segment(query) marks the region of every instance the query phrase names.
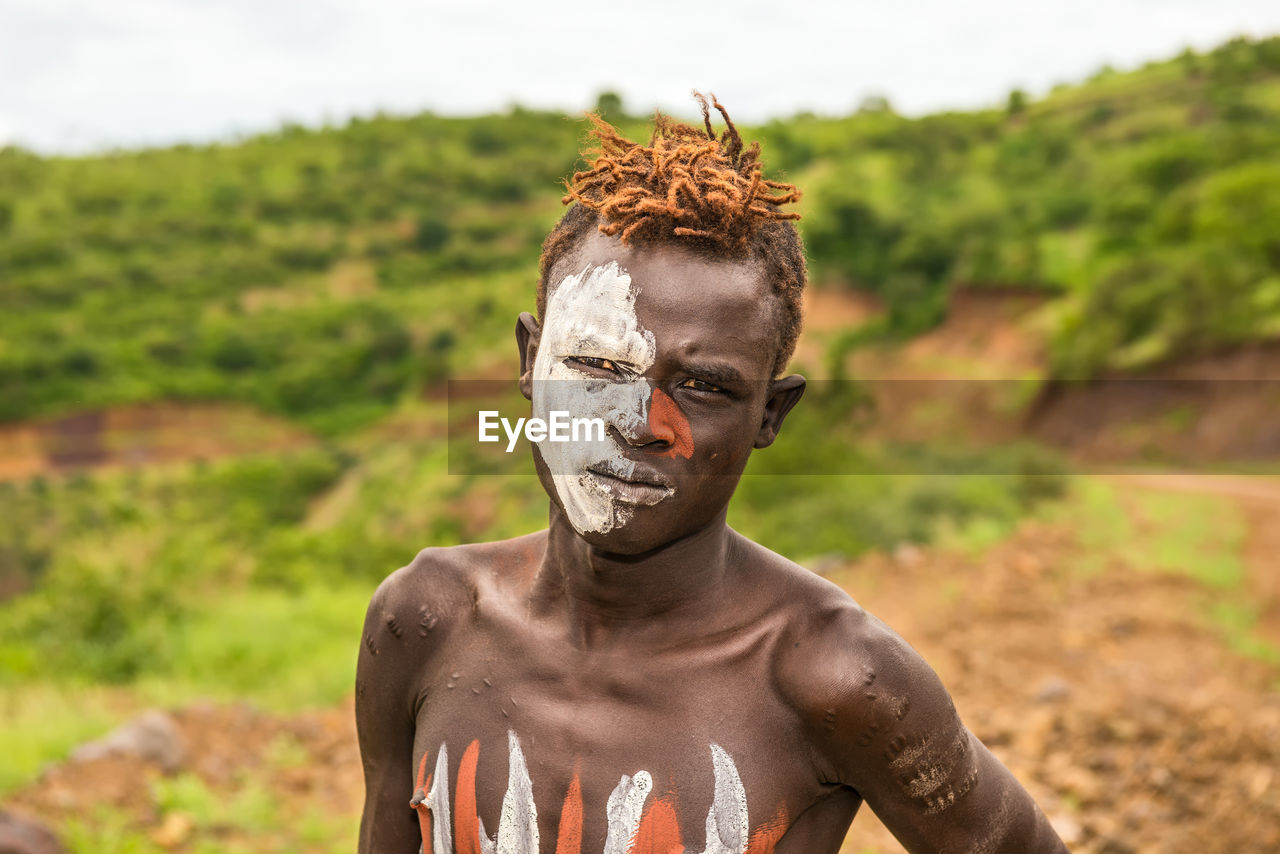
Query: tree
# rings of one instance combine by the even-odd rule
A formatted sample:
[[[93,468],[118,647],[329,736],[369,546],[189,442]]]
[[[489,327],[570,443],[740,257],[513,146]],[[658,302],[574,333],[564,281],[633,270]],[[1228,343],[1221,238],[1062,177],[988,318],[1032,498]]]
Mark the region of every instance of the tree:
[[[594,111],[607,121],[615,123],[626,116],[622,96],[616,92],[608,90],[597,95]]]
[[[1006,109],[1007,114],[1011,116],[1015,116],[1019,115],[1025,111],[1027,104],[1028,97],[1025,91],[1018,89],[1014,89],[1009,94]]]

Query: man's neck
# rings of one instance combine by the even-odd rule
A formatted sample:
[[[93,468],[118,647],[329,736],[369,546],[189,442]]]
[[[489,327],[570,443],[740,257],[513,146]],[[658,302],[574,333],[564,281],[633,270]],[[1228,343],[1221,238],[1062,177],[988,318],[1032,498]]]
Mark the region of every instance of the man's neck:
[[[534,610],[547,615],[563,612],[576,645],[596,647],[609,644],[612,640],[661,627],[663,634],[700,622],[714,599],[722,594],[734,538],[726,523],[726,511],[722,511],[705,527],[681,539],[635,556],[605,552],[589,544],[574,530],[562,512],[552,504],[547,547],[531,596]]]

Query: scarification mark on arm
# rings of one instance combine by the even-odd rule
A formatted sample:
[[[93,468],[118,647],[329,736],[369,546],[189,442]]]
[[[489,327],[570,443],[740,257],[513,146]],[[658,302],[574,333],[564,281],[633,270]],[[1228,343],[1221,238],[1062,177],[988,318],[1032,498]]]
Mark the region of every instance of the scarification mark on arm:
[[[926,738],[913,744],[901,737],[891,740],[886,756],[890,750],[897,752],[889,762],[897,773],[897,779],[905,795],[924,806],[927,813],[932,814],[946,810],[971,791],[977,782],[978,771],[971,749],[967,730],[960,728],[953,738],[939,745],[939,740]]]
[[[930,815],[941,812],[952,806],[974,788],[978,778],[978,770],[976,765],[960,782],[949,786],[945,790],[926,800],[926,810]]]
[[[419,612],[419,635],[425,637],[433,629],[439,619],[426,608],[422,608]]]
[[[905,736],[901,734],[896,734],[889,740],[883,753],[884,758],[891,763],[897,758],[906,747],[908,742]]]
[[[881,731],[881,725],[877,722],[871,722],[860,734],[857,739],[857,745],[861,748],[867,748]]]

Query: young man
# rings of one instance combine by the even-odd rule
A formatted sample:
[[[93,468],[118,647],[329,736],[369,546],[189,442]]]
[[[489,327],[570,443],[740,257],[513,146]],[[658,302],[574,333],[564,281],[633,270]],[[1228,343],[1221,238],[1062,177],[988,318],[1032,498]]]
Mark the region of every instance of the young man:
[[[574,176],[566,201],[576,202],[543,246],[537,318],[519,317],[520,385],[538,418],[557,411],[604,422],[606,434],[577,442],[536,444],[534,465],[551,501],[549,529],[510,541],[427,550],[380,585],[368,611],[357,676],[357,714],[367,793],[359,849],[367,854],[536,854],[767,854],[834,854],[864,800],[910,851],[1053,852],[1065,850],[1030,796],[962,723],[936,675],[906,643],[836,587],[728,528],[726,507],[752,450],[769,446],[806,385],[799,375],[780,376],[795,346],[805,269],[800,241],[782,206],[798,198],[796,188],[762,179],[757,145],[745,150],[733,124],[716,140],[703,102],[706,132],[659,117],[650,145],[630,143],[597,119],[601,152],[592,170]]]

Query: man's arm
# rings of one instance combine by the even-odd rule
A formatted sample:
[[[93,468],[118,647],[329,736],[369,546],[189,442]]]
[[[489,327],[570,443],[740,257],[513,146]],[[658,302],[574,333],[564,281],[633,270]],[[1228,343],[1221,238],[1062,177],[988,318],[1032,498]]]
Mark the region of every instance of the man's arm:
[[[387,578],[376,591],[367,610],[359,652],[356,683],[356,721],[365,781],[365,800],[361,823],[359,847],[360,854],[417,854],[422,841],[417,817],[408,804],[413,794],[414,694],[425,650],[417,649],[419,636],[415,605],[411,591],[416,562]]]
[[[853,604],[836,621],[844,650],[831,652],[840,665],[828,683],[821,723],[829,753],[818,761],[836,781],[853,787],[909,852],[941,851],[1032,854],[1067,851],[1042,812],[1015,778],[960,721],[951,699],[933,670],[908,644],[879,621]]]

